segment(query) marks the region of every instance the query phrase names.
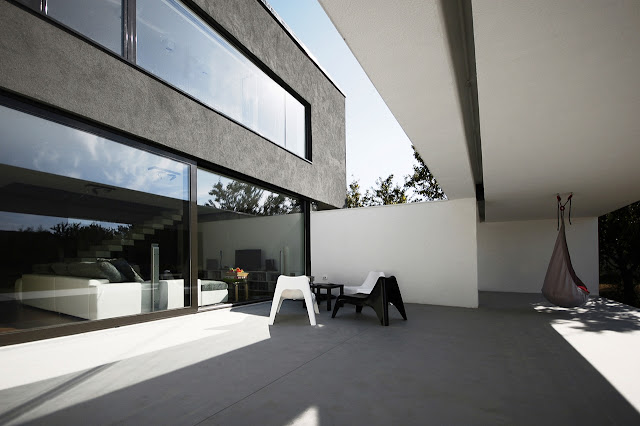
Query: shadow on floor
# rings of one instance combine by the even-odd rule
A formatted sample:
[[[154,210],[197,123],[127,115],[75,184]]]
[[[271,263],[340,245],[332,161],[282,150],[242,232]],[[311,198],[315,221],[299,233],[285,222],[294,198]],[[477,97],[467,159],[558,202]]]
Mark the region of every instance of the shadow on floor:
[[[306,313],[298,303],[285,303],[273,326],[267,326],[270,303],[233,309],[248,314],[237,324],[209,328],[222,332],[214,336],[114,363],[103,370],[77,373],[0,392],[0,424],[87,424],[100,425],[115,424],[240,424],[283,425],[298,422],[321,425],[346,424],[587,424],[639,424],[640,416],[618,392],[548,324],[558,313],[540,313],[531,309],[490,307],[495,299],[479,309],[469,309],[407,304],[408,322],[392,309],[390,327],[380,327],[372,310],[359,314],[344,308],[339,319],[322,310],[316,327],[309,327]]]

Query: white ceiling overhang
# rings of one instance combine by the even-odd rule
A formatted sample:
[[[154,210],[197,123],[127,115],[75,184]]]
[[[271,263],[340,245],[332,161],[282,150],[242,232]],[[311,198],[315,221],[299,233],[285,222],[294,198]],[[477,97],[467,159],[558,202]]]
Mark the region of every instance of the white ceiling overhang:
[[[555,218],[555,193],[574,192],[573,216],[598,216],[640,199],[640,84],[638,77],[640,62],[640,0],[508,0],[472,0],[472,8],[486,221]],[[450,47],[444,30],[441,1],[319,0],[383,98],[450,198],[473,197],[474,189],[461,109],[455,86]]]
[[[385,1],[379,0],[320,0],[322,5],[386,103],[447,194],[449,198],[463,198],[476,196],[470,168],[460,104],[457,95],[451,60],[439,3],[421,0]]]

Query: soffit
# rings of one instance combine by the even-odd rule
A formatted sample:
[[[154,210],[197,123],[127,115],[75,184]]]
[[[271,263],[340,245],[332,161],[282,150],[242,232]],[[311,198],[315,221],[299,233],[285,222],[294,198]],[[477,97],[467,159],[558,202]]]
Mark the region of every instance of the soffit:
[[[505,2],[490,0],[472,0],[484,183],[485,215],[487,221],[521,220],[551,218],[556,216],[555,194],[574,192],[574,216],[598,216],[640,199],[640,118],[640,86],[636,72],[640,67],[640,2],[633,0],[602,1],[598,0],[512,0]],[[440,1],[363,1],[319,0],[401,125],[449,196],[453,198],[474,196],[460,108],[455,91],[454,75],[445,35]]]
[[[636,0],[614,1],[584,0],[512,0],[505,2],[490,0],[472,0],[482,145],[486,221],[551,218],[556,216],[555,193],[574,192],[573,216],[598,216],[640,199],[640,118],[640,84],[637,79],[640,62],[640,3]]]
[[[320,0],[321,4],[403,129],[425,161],[450,199],[475,197],[475,190],[468,155],[460,103],[457,94],[452,62],[448,47],[442,11],[439,2],[419,0]]]

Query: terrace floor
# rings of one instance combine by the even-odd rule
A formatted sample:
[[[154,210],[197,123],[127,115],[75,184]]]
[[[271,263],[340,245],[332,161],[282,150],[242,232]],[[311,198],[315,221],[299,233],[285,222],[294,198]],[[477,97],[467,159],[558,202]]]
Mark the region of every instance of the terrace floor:
[[[381,327],[370,308],[357,315],[353,306],[345,306],[333,320],[322,303],[317,327],[309,327],[306,313],[299,302],[285,302],[274,326],[268,326],[269,303],[206,312],[182,317],[0,348],[0,424],[75,424],[268,425],[303,424],[313,425],[510,424],[640,424],[640,310],[597,297],[581,310],[554,309],[537,295],[496,293],[480,293],[481,308],[470,309],[408,304],[406,323],[392,307],[390,327]]]

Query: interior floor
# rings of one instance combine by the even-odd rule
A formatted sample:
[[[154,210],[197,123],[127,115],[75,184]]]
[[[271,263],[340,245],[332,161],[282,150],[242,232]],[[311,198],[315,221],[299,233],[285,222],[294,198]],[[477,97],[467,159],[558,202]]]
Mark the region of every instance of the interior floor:
[[[86,321],[85,319],[24,305],[18,301],[0,296],[0,333],[65,324]]]

